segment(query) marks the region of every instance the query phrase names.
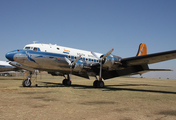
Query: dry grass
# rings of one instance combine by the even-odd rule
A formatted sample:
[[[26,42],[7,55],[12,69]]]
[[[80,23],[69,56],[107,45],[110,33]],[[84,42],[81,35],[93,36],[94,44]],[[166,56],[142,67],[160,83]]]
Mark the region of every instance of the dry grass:
[[[0,119],[9,120],[7,119],[29,120],[33,119],[34,120],[43,119],[50,120],[84,120],[82,119],[91,120],[108,120],[106,119],[115,120],[176,120],[176,80],[157,79],[133,78],[115,78],[105,82],[106,87],[102,89],[97,89],[92,87],[93,79],[89,80],[84,79],[76,77],[72,77],[72,87],[66,87],[62,85],[62,77],[54,77],[47,75],[42,75],[42,79],[38,78],[38,83],[39,87],[33,86],[29,88],[25,88],[21,87],[22,78],[12,77],[0,77]]]

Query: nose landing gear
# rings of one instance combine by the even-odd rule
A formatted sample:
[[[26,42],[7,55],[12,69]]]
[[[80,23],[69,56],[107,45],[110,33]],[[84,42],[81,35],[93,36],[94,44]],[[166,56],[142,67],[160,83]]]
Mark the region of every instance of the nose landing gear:
[[[25,87],[30,87],[31,86],[31,82],[32,72],[29,72],[29,74],[27,78],[28,79],[23,80],[22,84],[24,88]]]

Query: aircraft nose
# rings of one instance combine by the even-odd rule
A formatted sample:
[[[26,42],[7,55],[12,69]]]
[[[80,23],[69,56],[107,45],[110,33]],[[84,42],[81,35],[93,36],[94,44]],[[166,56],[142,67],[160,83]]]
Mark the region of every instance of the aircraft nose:
[[[13,58],[16,53],[16,51],[12,51],[7,53],[6,53],[5,57],[10,61],[14,61],[14,59]]]

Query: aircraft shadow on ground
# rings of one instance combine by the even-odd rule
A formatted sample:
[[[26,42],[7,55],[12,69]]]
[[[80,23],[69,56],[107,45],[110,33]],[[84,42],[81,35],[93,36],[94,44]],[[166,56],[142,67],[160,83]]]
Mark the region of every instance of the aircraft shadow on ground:
[[[20,81],[24,80],[19,78],[14,78],[12,79],[9,77],[5,78],[0,78],[0,80],[12,80],[10,81],[15,80],[22,80]]]
[[[156,85],[140,84],[131,84],[115,85],[107,85],[103,88],[94,88],[93,86],[83,85],[73,84],[70,86],[65,86],[60,83],[44,82],[40,82],[43,83],[47,86],[37,86],[40,87],[74,87],[76,89],[99,89],[103,91],[130,91],[145,92],[157,93],[170,94],[176,94],[176,92],[169,91],[153,90],[142,89],[130,88],[115,88],[112,86],[120,86],[118,87],[123,86],[125,87],[128,86],[126,87],[130,86],[128,87],[133,86],[158,86]],[[167,87],[169,86],[164,86],[166,87]],[[163,87],[163,86],[159,86],[162,87]]]

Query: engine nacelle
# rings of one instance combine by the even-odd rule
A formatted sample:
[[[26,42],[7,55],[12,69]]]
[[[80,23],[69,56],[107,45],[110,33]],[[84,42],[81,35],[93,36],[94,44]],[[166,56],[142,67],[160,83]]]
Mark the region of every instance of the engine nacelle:
[[[82,61],[79,60],[73,67],[73,71],[79,72],[83,70],[81,69],[85,68],[83,67],[86,66],[86,63]]]
[[[109,68],[114,67],[112,66],[116,63],[119,63],[122,58],[114,55],[109,55],[108,58],[107,56],[105,60],[103,60],[103,68]]]

